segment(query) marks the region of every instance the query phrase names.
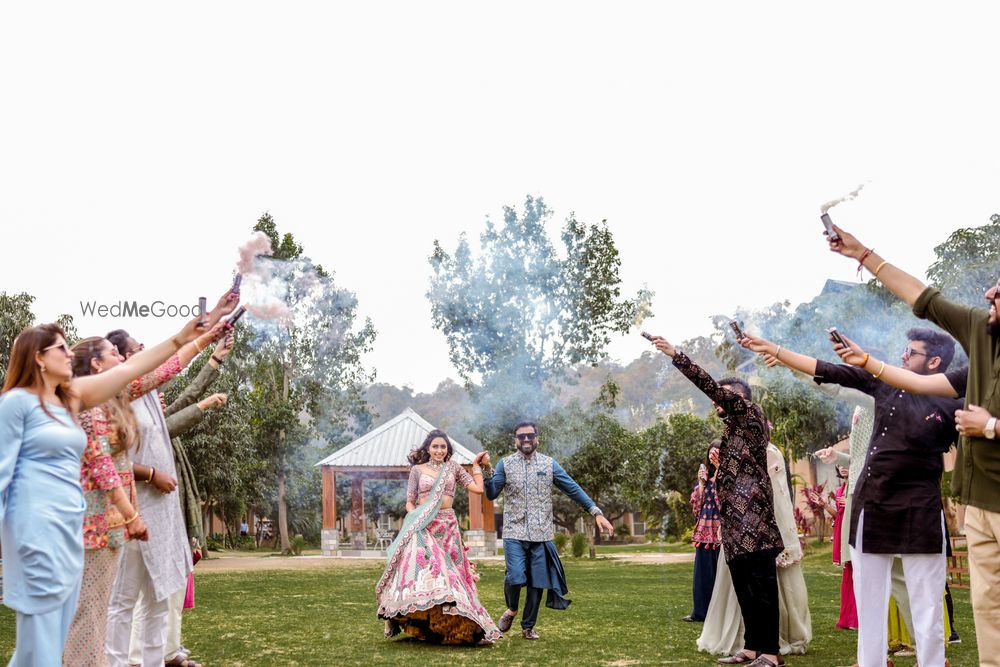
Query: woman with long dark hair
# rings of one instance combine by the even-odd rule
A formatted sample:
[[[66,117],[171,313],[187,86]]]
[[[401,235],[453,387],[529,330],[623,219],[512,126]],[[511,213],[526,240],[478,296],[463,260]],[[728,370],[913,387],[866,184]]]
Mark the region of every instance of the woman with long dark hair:
[[[65,639],[76,608],[84,560],[83,519],[86,507],[80,482],[80,464],[88,438],[75,419],[79,411],[111,401],[131,381],[154,369],[184,344],[192,340],[236,305],[235,295],[230,305],[227,294],[205,322],[195,318],[173,337],[105,373],[73,379],[72,354],[59,325],[47,324],[27,328],[18,335],[12,348],[5,382],[0,395],[0,498],[4,499],[2,514],[2,542],[4,549],[4,604],[16,611],[16,646],[10,665],[58,665],[61,661]]]
[[[163,365],[135,380],[108,402],[80,413],[78,420],[88,438],[81,465],[80,478],[87,508],[83,524],[85,556],[80,596],[64,650],[63,665],[70,666],[85,663],[91,665],[108,665],[105,649],[109,600],[123,546],[128,539],[148,540],[146,525],[136,506],[137,495],[129,449],[139,446],[140,426],[129,403],[172,379],[213,340],[219,336],[225,324],[219,323],[194,341],[185,345]],[[90,337],[73,345],[73,374],[78,378],[107,372],[124,362],[124,358],[110,341],[102,337]]]
[[[682,619],[691,622],[704,622],[707,613],[716,576],[720,543],[720,516],[715,484],[721,441],[717,439],[711,442],[706,452],[705,460],[699,467],[697,484],[691,495],[691,503],[696,519],[696,524],[691,538],[696,550],[694,570],[693,595],[694,601],[693,612]]]
[[[420,447],[411,452],[408,458],[412,465],[407,492],[407,514],[400,532],[388,549],[386,568],[376,588],[379,618],[385,619],[387,637],[403,632],[420,639],[447,644],[471,644],[494,641],[501,636],[500,631],[480,601],[475,583],[478,576],[466,557],[456,516],[452,506],[455,490],[458,482],[471,492],[483,493],[482,453],[475,457],[472,476],[451,459],[453,449],[449,438],[442,430],[432,430]]]

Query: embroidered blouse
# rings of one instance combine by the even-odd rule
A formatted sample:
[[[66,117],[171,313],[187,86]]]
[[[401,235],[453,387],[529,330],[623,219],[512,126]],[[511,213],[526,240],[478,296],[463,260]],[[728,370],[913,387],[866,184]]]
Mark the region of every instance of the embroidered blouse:
[[[417,505],[421,504],[426,501],[435,481],[436,477],[422,470],[420,465],[413,465],[411,469],[408,482],[407,493],[407,501]],[[450,460],[445,463],[444,478],[444,495],[454,497],[457,483],[461,483],[463,487],[467,488],[474,483],[474,477],[461,466]]]
[[[694,488],[690,498],[696,522],[692,536],[692,542],[697,546],[710,549],[717,549],[719,545],[719,539],[720,517],[714,479],[710,479],[704,482],[703,493],[699,493],[698,486]]]
[[[106,406],[102,405],[80,413],[79,418],[80,424],[87,436],[87,443],[81,460],[80,479],[86,504],[83,528],[84,547],[89,550],[121,547],[127,539],[124,527],[109,527],[121,523],[125,519],[110,500],[109,493],[117,488],[124,488],[132,505],[137,509],[136,490],[132,472],[132,463],[124,446],[116,455],[111,453],[117,444],[117,435],[110,426]],[[160,386],[179,374],[181,368],[179,358],[175,353],[169,360],[153,371],[133,381],[128,387],[130,399],[134,400]]]

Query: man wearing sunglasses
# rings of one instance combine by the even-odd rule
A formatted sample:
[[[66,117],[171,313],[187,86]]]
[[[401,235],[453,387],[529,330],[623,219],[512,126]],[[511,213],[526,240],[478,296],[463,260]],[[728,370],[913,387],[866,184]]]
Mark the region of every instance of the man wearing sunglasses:
[[[852,235],[835,226],[839,239],[828,243],[830,250],[856,260],[879,280],[883,286],[911,307],[916,316],[933,322],[952,335],[962,346],[969,358],[964,408],[955,413],[955,427],[959,435],[957,456],[952,479],[952,490],[966,507],[965,528],[968,543],[971,597],[976,624],[979,664],[994,667],[1000,666],[1000,446],[995,442],[997,419],[1000,413],[1000,282],[985,286],[985,307],[975,307],[957,303],[946,298],[939,291],[893,265]]]
[[[503,538],[506,571],[504,587],[507,608],[498,621],[498,626],[503,633],[509,631],[519,608],[521,588],[527,587],[524,612],[521,623],[523,639],[536,640],[540,637],[534,629],[543,589],[548,589],[546,606],[555,609],[566,609],[571,602],[564,597],[568,590],[564,573],[553,541],[554,529],[551,495],[553,485],[594,516],[598,526],[609,535],[615,534],[613,527],[593,501],[553,458],[535,452],[539,444],[537,424],[531,422],[521,422],[514,428],[514,444],[518,451],[500,461],[495,471],[491,470],[488,453],[483,459],[485,495],[493,501],[504,491]]]

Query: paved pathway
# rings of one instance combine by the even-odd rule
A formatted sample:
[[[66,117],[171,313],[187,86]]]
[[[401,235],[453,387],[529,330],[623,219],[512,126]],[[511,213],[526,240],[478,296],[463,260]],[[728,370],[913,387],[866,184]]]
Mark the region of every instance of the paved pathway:
[[[340,558],[312,555],[292,557],[239,555],[226,555],[201,561],[196,568],[196,572],[221,572],[267,570],[307,570],[331,568],[367,567],[383,565],[384,559],[358,558]],[[648,553],[626,554],[617,553],[607,557],[611,559],[639,563],[663,564],[693,562],[694,553]],[[503,556],[478,557],[476,561],[503,561]]]

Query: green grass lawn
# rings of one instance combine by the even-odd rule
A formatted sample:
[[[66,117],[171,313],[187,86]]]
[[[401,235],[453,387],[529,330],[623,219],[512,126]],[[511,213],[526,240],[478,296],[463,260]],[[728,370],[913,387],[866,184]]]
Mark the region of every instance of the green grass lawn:
[[[714,657],[697,652],[694,645],[702,625],[682,622],[681,617],[690,612],[692,564],[650,565],[603,559],[564,559],[573,602],[571,609],[559,612],[542,607],[537,628],[542,638],[539,642],[525,642],[517,631],[489,648],[444,648],[404,639],[384,640],[381,622],[375,618],[373,588],[382,569],[370,566],[332,567],[324,570],[197,573],[197,608],[184,613],[184,642],[206,667],[252,665],[520,665],[549,664],[592,665],[715,665]],[[838,610],[840,571],[829,563],[829,546],[808,556],[804,562],[815,636],[808,656],[791,656],[788,665],[826,667],[853,664],[856,633],[833,629]],[[955,590],[957,625],[964,643],[947,648],[952,666],[970,667],[978,663],[968,591]],[[502,593],[503,563],[482,561],[480,591],[484,603],[497,618],[504,608]],[[10,656],[14,639],[13,614],[5,607],[0,613],[0,656]],[[896,658],[897,667],[910,667],[914,658]]]

